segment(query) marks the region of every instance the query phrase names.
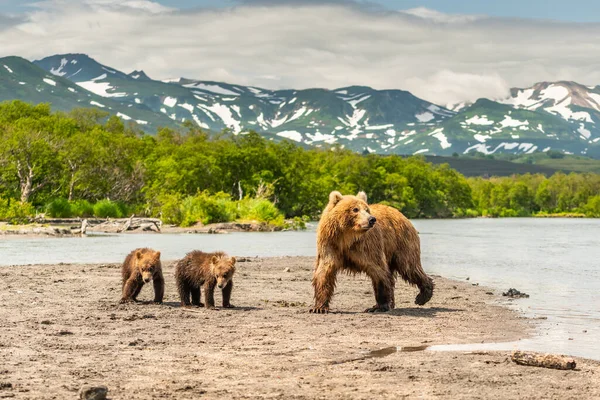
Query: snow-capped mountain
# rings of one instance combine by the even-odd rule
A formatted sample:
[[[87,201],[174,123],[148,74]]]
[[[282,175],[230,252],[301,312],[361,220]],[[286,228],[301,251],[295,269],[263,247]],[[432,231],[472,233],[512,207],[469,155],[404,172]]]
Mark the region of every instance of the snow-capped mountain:
[[[359,151],[384,152],[400,143],[404,131],[408,133],[416,129],[426,129],[453,116],[452,112],[417,98],[408,92],[397,90],[375,90],[371,88],[354,86],[331,91],[326,89],[282,90],[277,91],[218,82],[193,80],[184,78],[163,82],[151,80],[141,70],[126,74],[98,63],[87,56],[78,54],[70,54],[49,57],[34,63],[51,73],[71,80],[81,87],[101,96],[146,106],[178,123],[188,120],[194,121],[200,127],[215,131],[229,129],[236,134],[251,130],[312,145],[336,144]]]
[[[50,101],[57,110],[88,106],[101,108],[130,121],[136,121],[147,132],[154,133],[159,126],[177,126],[186,121],[191,121],[206,130],[219,131],[226,129],[238,134],[253,130],[273,140],[287,139],[310,146],[338,145],[356,151],[366,151],[384,154],[425,154],[448,155],[455,152],[514,153],[555,150],[571,153],[600,156],[600,129],[596,127],[600,119],[600,87],[592,88],[570,82],[540,83],[528,89],[513,89],[509,98],[494,101],[486,99],[445,107],[438,106],[400,90],[381,90],[360,86],[335,89],[272,90],[226,83],[182,78],[166,81],[153,80],[141,70],[125,73],[99,63],[84,54],[68,54],[54,56],[30,63],[23,59],[11,58],[0,59],[0,99],[18,98],[33,102]],[[53,87],[46,80],[57,83]]]

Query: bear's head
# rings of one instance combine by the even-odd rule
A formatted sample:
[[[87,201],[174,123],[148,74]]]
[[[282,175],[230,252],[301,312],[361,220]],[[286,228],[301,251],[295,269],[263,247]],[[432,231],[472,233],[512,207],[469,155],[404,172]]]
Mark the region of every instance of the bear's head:
[[[211,259],[211,268],[213,275],[217,280],[217,286],[220,288],[224,288],[231,280],[235,271],[235,265],[236,261],[235,257],[227,257],[226,255],[220,256],[214,255]]]
[[[351,230],[355,232],[365,232],[372,229],[376,222],[376,218],[372,215],[367,200],[367,195],[363,192],[359,192],[356,196],[348,195],[344,196],[338,191],[332,191],[329,196],[329,202],[323,214],[322,218],[326,218],[331,221],[335,221],[342,230]]]
[[[156,251],[149,249],[138,249],[135,254],[136,265],[138,269],[142,276],[143,281],[147,283],[151,281],[157,268],[161,267],[160,266],[160,251]]]

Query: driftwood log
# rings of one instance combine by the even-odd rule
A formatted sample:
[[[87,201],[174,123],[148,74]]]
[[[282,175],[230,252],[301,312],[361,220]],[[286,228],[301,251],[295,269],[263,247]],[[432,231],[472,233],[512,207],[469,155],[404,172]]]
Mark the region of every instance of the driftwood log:
[[[576,363],[574,359],[563,356],[550,354],[542,354],[530,353],[519,351],[514,351],[511,357],[512,361],[520,365],[531,366],[563,370],[572,370],[576,368]]]

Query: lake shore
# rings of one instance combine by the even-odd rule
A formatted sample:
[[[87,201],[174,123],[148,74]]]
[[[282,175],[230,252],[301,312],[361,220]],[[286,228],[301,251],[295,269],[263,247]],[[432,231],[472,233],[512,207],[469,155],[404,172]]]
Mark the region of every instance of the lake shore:
[[[0,398],[73,398],[83,384],[106,384],[111,399],[169,399],[274,397],[303,399],[324,398],[503,398],[592,398],[600,396],[600,363],[577,358],[577,371],[560,371],[516,365],[510,361],[510,352],[440,352],[426,351],[392,352],[383,357],[368,358],[369,352],[394,347],[416,348],[433,345],[515,341],[532,334],[536,323],[498,304],[500,292],[435,276],[436,290],[432,301],[422,308],[413,304],[417,290],[398,282],[395,311],[383,314],[361,313],[374,302],[370,281],[363,277],[340,276],[330,315],[308,314],[312,298],[311,276],[314,257],[281,257],[273,258],[248,258],[238,264],[232,300],[237,309],[180,309],[173,279],[173,262],[164,262],[166,293],[164,305],[142,303],[120,305],[120,266],[116,264],[64,264],[0,268],[0,305]],[[143,288],[139,300],[152,300],[152,286]]]

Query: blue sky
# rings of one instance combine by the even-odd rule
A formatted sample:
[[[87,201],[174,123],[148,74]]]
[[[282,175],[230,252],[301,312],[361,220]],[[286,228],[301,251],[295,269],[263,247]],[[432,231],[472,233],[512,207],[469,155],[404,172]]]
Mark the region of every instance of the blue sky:
[[[561,0],[367,0],[371,2],[392,10],[401,10],[419,7],[425,7],[446,13],[465,14],[481,14],[499,17],[534,18],[539,19],[548,19],[569,22],[600,22],[600,0],[573,0],[569,1]],[[238,2],[234,0],[156,0],[161,4],[176,8],[199,8],[208,7],[219,8],[228,7]],[[0,12],[19,12],[25,9],[24,4],[36,2],[40,0],[0,0]],[[302,0],[288,1],[288,3],[301,2]]]

